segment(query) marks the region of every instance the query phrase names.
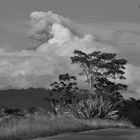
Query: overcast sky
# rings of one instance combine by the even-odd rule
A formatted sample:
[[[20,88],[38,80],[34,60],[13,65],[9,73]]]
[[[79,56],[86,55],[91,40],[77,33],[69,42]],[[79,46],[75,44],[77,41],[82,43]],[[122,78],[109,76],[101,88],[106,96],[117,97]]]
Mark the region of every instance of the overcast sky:
[[[0,0],[0,72],[0,88],[11,87],[28,87],[32,86],[37,87],[42,86],[44,88],[46,83],[56,78],[59,72],[65,72],[69,70],[68,59],[64,59],[65,57],[70,55],[77,46],[81,49],[88,51],[94,49],[99,49],[107,51],[115,51],[120,56],[128,60],[126,75],[128,78],[127,82],[131,85],[131,89],[135,91],[140,98],[140,55],[140,7],[139,9],[140,1],[138,0]],[[31,30],[33,39],[39,44],[35,47],[36,51],[27,50],[31,45],[28,38],[29,34]],[[71,71],[75,72],[77,68],[71,68]],[[49,36],[54,36],[50,40]],[[37,11],[42,11],[45,13],[39,12],[34,12]],[[55,54],[52,53],[55,49]],[[48,24],[51,23],[51,26]],[[47,12],[52,11],[54,12]]]

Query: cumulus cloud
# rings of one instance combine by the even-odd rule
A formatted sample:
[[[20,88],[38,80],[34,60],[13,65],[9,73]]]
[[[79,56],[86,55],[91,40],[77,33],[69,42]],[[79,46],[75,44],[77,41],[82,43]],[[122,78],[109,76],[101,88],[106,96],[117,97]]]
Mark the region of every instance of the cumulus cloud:
[[[64,16],[57,15],[50,11],[48,12],[35,12],[31,13],[30,18],[31,16],[31,21],[32,29],[30,33],[30,37],[33,41],[37,43],[36,49],[40,51],[41,50],[45,51],[45,49],[48,51],[51,47],[55,48],[56,47],[59,51],[60,54],[61,52],[60,50],[66,51],[67,49],[69,50],[71,49],[70,53],[71,52],[73,52],[74,48],[76,49],[80,48],[84,50],[82,51],[88,50],[89,52],[91,48],[92,50],[96,49],[100,49],[106,51],[114,51],[118,50],[116,49],[110,45],[104,43],[104,44],[101,43],[96,41],[93,35],[89,34],[84,35],[84,34],[79,33],[76,29],[75,24],[70,21],[70,20],[63,17]]]
[[[65,18],[62,16],[55,14],[51,11],[47,12],[39,12],[35,11],[37,12],[32,12],[30,15],[31,19],[31,23],[32,29],[29,34],[30,38],[33,42],[34,43],[36,44],[35,48],[42,44],[42,43],[46,42],[52,38],[53,38],[53,32],[55,27],[55,30],[57,26],[54,26],[57,25],[62,26],[61,30],[62,29],[64,25],[66,31],[68,28],[72,34],[77,36],[81,36],[77,29],[76,28],[73,24],[69,19]],[[55,25],[52,25],[54,24],[55,22]]]

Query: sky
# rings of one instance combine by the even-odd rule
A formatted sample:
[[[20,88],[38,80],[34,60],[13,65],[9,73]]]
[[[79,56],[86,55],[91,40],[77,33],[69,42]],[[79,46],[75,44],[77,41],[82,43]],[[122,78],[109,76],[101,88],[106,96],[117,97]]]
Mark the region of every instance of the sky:
[[[0,0],[0,41],[3,46],[8,47],[12,46],[12,50],[14,48],[18,49],[25,48],[28,44],[28,42],[26,34],[30,27],[26,24],[29,22],[29,14],[33,11],[48,11],[52,10],[53,12],[64,16],[74,21],[76,21],[82,24],[83,23],[88,23],[92,24],[94,23],[115,22],[120,22],[139,23],[140,21],[140,13],[139,4],[140,4],[139,0],[85,0],[32,0]]]
[[[119,57],[122,57],[128,60],[126,71],[127,83],[129,86],[128,95],[132,91],[134,97],[140,98],[140,55],[140,7],[139,9],[140,1],[138,0],[67,0],[0,0],[0,88],[5,88],[12,87],[16,88],[41,87],[47,87],[48,83],[56,79],[59,73],[67,72],[78,73],[78,68],[69,64],[70,62],[69,57],[73,54],[73,50],[77,48],[89,52],[89,51],[100,50],[107,52],[113,52],[117,53]],[[78,80],[82,83],[82,78]]]

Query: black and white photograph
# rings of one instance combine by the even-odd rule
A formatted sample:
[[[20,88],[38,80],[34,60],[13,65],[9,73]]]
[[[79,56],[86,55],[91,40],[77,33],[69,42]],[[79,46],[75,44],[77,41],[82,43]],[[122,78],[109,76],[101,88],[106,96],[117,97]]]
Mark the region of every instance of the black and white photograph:
[[[140,140],[140,0],[0,0],[0,140]]]

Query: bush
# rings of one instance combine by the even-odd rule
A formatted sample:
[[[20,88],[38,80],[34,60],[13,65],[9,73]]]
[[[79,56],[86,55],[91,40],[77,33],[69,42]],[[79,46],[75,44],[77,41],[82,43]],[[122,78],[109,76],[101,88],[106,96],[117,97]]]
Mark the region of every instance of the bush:
[[[134,125],[139,126],[140,126],[140,110],[139,105],[140,107],[140,103],[139,101],[132,98],[124,100],[119,108],[119,117],[121,118],[125,118],[133,123]]]
[[[75,104],[69,105],[66,107],[66,112],[67,112],[73,116],[74,117],[80,119],[106,119],[117,120],[118,118],[118,112],[115,107],[116,107],[116,104],[114,104],[108,100],[104,100],[102,96],[97,96],[93,97],[90,95],[88,99],[84,100],[82,100],[79,102]]]

